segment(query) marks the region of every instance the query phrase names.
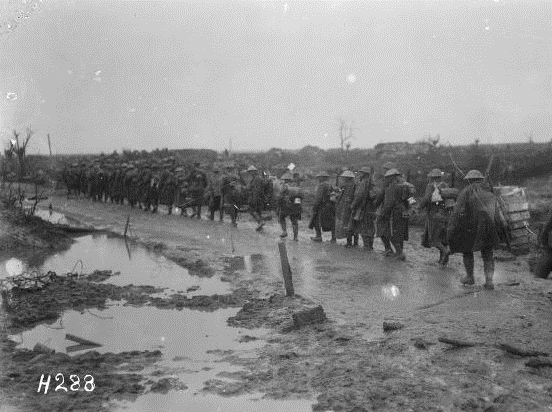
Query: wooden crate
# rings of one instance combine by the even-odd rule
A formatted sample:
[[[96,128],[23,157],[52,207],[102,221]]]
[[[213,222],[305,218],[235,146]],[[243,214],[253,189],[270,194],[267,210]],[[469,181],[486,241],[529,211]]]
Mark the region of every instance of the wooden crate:
[[[513,250],[528,250],[531,242],[530,234],[526,227],[530,216],[530,209],[528,200],[524,188],[512,186],[503,186],[501,187],[495,187],[495,192],[500,198],[500,205],[503,211],[508,224],[510,236],[510,244]]]

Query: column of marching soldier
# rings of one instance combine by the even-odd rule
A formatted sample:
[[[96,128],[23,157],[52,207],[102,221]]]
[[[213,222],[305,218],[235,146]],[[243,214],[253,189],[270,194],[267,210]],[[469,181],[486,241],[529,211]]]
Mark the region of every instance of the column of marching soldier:
[[[160,160],[142,160],[120,163],[113,159],[97,159],[92,162],[74,163],[64,169],[62,176],[69,194],[83,195],[97,202],[128,203],[131,207],[156,213],[160,204],[167,206],[169,215],[177,206],[184,216],[201,218],[202,205],[207,201],[211,221],[217,211],[222,222],[225,213],[230,214],[232,225],[236,226],[241,205],[249,205],[249,212],[257,224],[257,231],[262,231],[264,224],[262,213],[267,204],[275,204],[278,221],[282,229],[281,238],[288,237],[286,219],[290,219],[294,241],[298,241],[298,222],[301,218],[304,193],[299,187],[299,180],[290,172],[285,172],[276,186],[254,166],[247,168],[247,183],[232,164],[226,165],[223,173],[215,166],[209,178],[197,162],[193,168],[184,168],[176,164],[173,156]],[[346,248],[358,246],[361,237],[364,251],[374,251],[374,236],[380,237],[386,257],[405,260],[404,244],[409,238],[409,218],[414,209],[414,188],[394,166],[388,161],[377,175],[371,168],[362,167],[355,173],[344,168],[335,185],[329,182],[329,173],[321,172],[316,175],[318,181],[309,228],[315,231],[312,242],[322,242],[322,232],[331,232],[331,242],[335,243],[337,238],[346,238]],[[474,252],[480,251],[483,259],[486,288],[493,289],[494,260],[493,249],[502,241],[506,223],[500,212],[497,197],[485,188],[483,174],[473,169],[465,177],[469,185],[459,193],[444,182],[442,170],[434,169],[427,175],[430,181],[417,207],[428,212],[421,245],[428,248],[435,247],[440,251],[439,265],[446,266],[452,253],[462,253],[467,276],[461,282],[467,285],[474,285]],[[187,208],[192,208],[192,214],[188,215]]]

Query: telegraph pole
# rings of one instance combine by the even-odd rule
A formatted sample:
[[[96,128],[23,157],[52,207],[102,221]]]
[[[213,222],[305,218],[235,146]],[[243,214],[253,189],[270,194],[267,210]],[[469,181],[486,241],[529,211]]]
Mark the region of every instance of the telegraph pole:
[[[52,156],[51,145],[50,134],[47,134],[49,148],[49,152],[50,156]]]

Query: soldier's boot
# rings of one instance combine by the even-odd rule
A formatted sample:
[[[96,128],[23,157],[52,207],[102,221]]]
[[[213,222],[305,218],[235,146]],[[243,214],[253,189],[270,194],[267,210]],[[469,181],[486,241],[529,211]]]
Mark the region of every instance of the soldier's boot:
[[[346,241],[345,248],[352,248],[353,246],[353,238],[354,237],[351,236],[347,237]]]
[[[355,247],[359,245],[359,235],[357,234],[356,233],[353,237],[353,244]]]
[[[392,242],[394,247],[396,251],[394,257],[399,260],[403,260],[402,261],[406,260],[406,257],[403,251],[403,241],[394,241],[396,242]]]
[[[442,267],[444,267],[448,265],[450,254],[450,248],[447,246],[449,245],[443,245],[441,250],[440,248],[440,254],[441,252],[442,256],[439,262]]]
[[[293,239],[294,241],[298,241],[298,223],[297,221],[293,222],[292,220],[292,225],[294,237]]]
[[[210,220],[213,221],[214,221],[215,216],[215,212],[216,211],[212,210],[210,212]]]
[[[466,276],[460,282],[464,285],[474,285],[475,282],[474,277],[474,256],[472,252],[468,252],[463,254],[463,261],[466,272]]]
[[[332,236],[330,242],[332,243],[336,243],[336,234],[335,229],[331,231]]]
[[[168,205],[168,215],[172,215],[172,210],[173,206],[172,205]]]
[[[203,206],[199,205],[197,207],[197,219],[201,219],[201,211],[202,207]]]
[[[382,236],[381,239],[384,245],[385,250],[384,251],[384,255],[387,257],[393,256],[394,254],[393,249],[392,249],[390,240],[386,237]]]
[[[490,290],[494,290],[493,278],[494,274],[494,260],[493,251],[491,247],[490,249],[486,249],[481,252],[482,253],[484,270],[485,281],[484,288]]]
[[[363,249],[367,251],[372,251],[374,250],[373,245],[374,241],[374,237],[372,236],[368,236],[364,235],[362,236],[363,244]]]
[[[322,242],[322,232],[320,227],[319,226],[315,226],[315,228],[316,236],[310,238],[314,242]]]

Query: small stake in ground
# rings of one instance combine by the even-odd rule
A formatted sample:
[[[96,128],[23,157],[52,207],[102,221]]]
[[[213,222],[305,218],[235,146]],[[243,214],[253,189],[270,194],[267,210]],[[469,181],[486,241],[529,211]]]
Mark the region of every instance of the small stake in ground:
[[[278,244],[279,252],[280,254],[282,271],[285,285],[286,292],[286,296],[290,297],[294,297],[294,290],[292,280],[292,274],[287,254],[286,246],[284,241],[280,241]]]
[[[124,238],[127,238],[127,233],[129,226],[130,215],[128,215],[127,220],[125,227],[124,234]]]

